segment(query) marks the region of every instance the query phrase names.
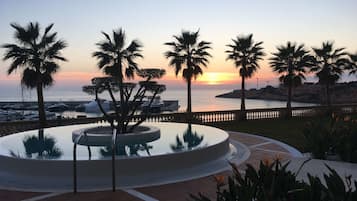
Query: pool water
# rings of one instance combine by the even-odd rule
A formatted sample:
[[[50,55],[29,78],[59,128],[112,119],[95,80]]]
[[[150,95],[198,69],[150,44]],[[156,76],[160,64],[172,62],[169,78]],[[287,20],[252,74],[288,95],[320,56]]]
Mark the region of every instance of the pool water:
[[[140,144],[122,145],[117,147],[117,157],[129,158],[134,157],[143,157],[160,155],[171,154],[199,149],[220,143],[228,139],[228,135],[225,131],[212,127],[194,124],[176,123],[144,123],[143,125],[155,126],[159,128],[161,132],[160,138],[155,141]],[[99,123],[92,124],[76,125],[48,128],[41,130],[32,130],[11,135],[0,138],[0,155],[25,159],[52,160],[73,160],[73,152],[72,131],[78,129],[96,126],[107,126],[107,124]],[[77,150],[77,160],[95,160],[108,159],[111,155],[112,151],[110,146],[88,146],[78,145]]]

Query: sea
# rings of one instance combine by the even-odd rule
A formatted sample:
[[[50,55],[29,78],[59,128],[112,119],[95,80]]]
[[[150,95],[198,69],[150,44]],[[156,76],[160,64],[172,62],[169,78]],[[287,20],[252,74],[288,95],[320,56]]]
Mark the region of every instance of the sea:
[[[194,112],[205,111],[235,110],[240,108],[240,99],[228,98],[217,98],[214,96],[233,91],[233,89],[218,88],[192,88],[192,109]],[[50,101],[90,101],[94,99],[94,97],[83,92],[79,89],[67,90],[45,90],[44,94],[45,100]],[[179,111],[185,111],[187,106],[187,89],[183,87],[181,88],[169,88],[160,95],[162,100],[179,100]],[[11,91],[4,93],[0,96],[0,101],[36,101],[37,96],[35,91]],[[246,99],[246,109],[265,108],[270,108],[285,107],[287,102],[283,101],[263,100],[252,99]],[[293,102],[292,105],[296,107],[301,106],[312,106],[317,104],[309,103],[305,103]],[[105,94],[102,94],[102,98],[110,100],[109,95]]]

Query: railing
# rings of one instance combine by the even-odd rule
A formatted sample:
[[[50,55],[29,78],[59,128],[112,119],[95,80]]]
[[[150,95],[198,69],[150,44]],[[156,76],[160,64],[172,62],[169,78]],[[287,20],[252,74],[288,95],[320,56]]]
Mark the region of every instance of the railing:
[[[241,120],[243,115],[248,120],[264,119],[268,119],[285,118],[289,115],[289,111],[285,108],[269,108],[267,109],[249,109],[244,112],[237,110],[218,111],[198,112],[192,112],[191,117],[186,113],[178,113],[162,114],[148,115],[146,121],[151,122],[169,121],[184,122],[191,118],[192,119],[199,122],[206,123],[222,122],[233,121]],[[334,105],[333,107],[329,108],[326,106],[295,107],[291,109],[290,113],[292,117],[310,117],[322,115],[326,114],[328,111],[339,114],[352,114],[357,113],[357,104],[349,104],[347,105]],[[139,114],[138,116],[133,117],[132,121],[142,118]]]
[[[298,117],[309,117],[323,115],[330,111],[339,114],[353,114],[357,113],[357,104],[347,104],[345,105],[335,105],[330,108],[326,106],[295,107],[291,109],[290,116],[288,110],[284,108],[250,109],[243,112],[239,110],[215,111],[199,112],[192,112],[190,116],[188,113],[172,113],[141,115],[136,115],[131,118],[131,122],[136,122],[145,117],[147,122],[186,122],[190,120],[200,123],[210,123],[221,122],[238,121],[242,119],[252,120],[261,119],[269,119],[286,118],[287,116]],[[38,121],[19,121],[15,122],[0,122],[0,136],[31,129],[39,128]],[[89,123],[104,121],[102,117],[90,118],[81,117],[80,118],[49,120],[47,122],[49,127],[54,126]]]

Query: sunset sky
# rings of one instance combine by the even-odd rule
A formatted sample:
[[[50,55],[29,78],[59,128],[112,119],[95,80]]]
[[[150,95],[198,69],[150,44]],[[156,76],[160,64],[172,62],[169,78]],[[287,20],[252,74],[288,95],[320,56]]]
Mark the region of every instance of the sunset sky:
[[[61,63],[61,70],[56,76],[56,87],[65,88],[80,87],[85,84],[94,76],[102,74],[96,66],[96,60],[91,57],[91,53],[96,50],[95,43],[102,39],[101,31],[110,32],[114,29],[121,27],[125,30],[129,40],[138,38],[144,45],[143,51],[144,59],[137,60],[141,67],[159,67],[167,70],[167,74],[162,81],[170,87],[180,86],[184,84],[180,74],[176,79],[173,69],[168,66],[168,61],[164,58],[163,54],[168,48],[162,44],[172,40],[172,35],[178,34],[183,30],[195,31],[200,29],[200,39],[212,42],[213,49],[209,51],[213,56],[203,76],[197,80],[196,85],[229,85],[233,88],[239,88],[240,79],[236,70],[231,62],[225,60],[226,56],[224,52],[228,43],[239,34],[245,34],[254,33],[254,41],[264,41],[263,45],[268,59],[278,45],[285,44],[288,40],[303,43],[309,47],[319,47],[323,41],[330,40],[335,41],[336,47],[346,47],[349,52],[357,53],[357,0],[304,0],[296,1],[276,0],[270,1],[208,0],[197,1],[187,0],[132,0],[128,1],[108,0],[99,1],[79,0],[53,0],[49,1],[41,0],[26,1],[14,0],[0,0],[0,44],[14,43],[13,34],[14,30],[8,25],[13,22],[25,25],[31,21],[37,21],[44,27],[51,23],[55,24],[53,30],[57,31],[59,37],[67,41],[69,46],[62,53],[70,61]],[[256,87],[257,79],[260,86],[277,83],[277,75],[271,72],[266,60],[261,62],[261,68],[255,76],[248,81],[248,87]],[[0,88],[19,86],[19,75],[6,76],[6,70],[9,63],[0,61]],[[345,76],[343,80],[354,80],[357,78]],[[3,56],[4,50],[0,48],[0,55]]]

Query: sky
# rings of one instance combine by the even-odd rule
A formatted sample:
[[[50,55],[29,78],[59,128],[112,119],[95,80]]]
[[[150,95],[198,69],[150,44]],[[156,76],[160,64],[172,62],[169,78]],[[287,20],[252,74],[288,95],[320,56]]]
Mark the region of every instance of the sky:
[[[58,34],[59,38],[63,39],[68,43],[68,47],[63,50],[63,55],[69,62],[60,62],[61,70],[55,76],[56,82],[54,88],[59,89],[69,89],[78,88],[89,83],[92,77],[102,75],[96,64],[96,59],[91,57],[92,52],[96,51],[95,44],[103,39],[101,31],[110,33],[114,29],[122,28],[126,31],[128,41],[135,39],[140,40],[144,46],[143,51],[144,58],[137,61],[142,68],[157,67],[165,69],[167,73],[161,82],[172,88],[179,88],[185,86],[181,74],[176,78],[173,68],[168,66],[168,61],[162,54],[169,49],[164,43],[173,40],[172,36],[178,34],[183,30],[200,31],[200,39],[212,42],[212,48],[209,52],[214,56],[210,60],[208,67],[204,69],[204,75],[194,82],[194,86],[209,87],[224,87],[239,88],[241,80],[232,62],[226,60],[226,45],[238,35],[253,34],[254,41],[264,41],[263,46],[267,55],[264,61],[260,62],[261,69],[247,82],[248,88],[264,86],[268,84],[274,85],[278,84],[278,76],[272,72],[267,60],[279,45],[283,45],[288,41],[303,43],[308,47],[320,47],[323,41],[334,41],[337,47],[344,47],[351,53],[357,53],[357,0],[302,0],[298,1],[276,0],[267,1],[263,0],[194,0],[104,0],[100,1],[94,0],[0,0],[0,44],[9,43],[14,43],[13,29],[9,24],[15,22],[21,25],[25,25],[29,22],[39,22],[43,28],[51,23],[55,24],[53,28]],[[9,76],[5,72],[9,65],[9,61],[0,61],[0,89],[18,89],[21,71]],[[344,76],[342,81],[356,80],[356,77]],[[0,57],[4,55],[4,49],[0,48]]]

